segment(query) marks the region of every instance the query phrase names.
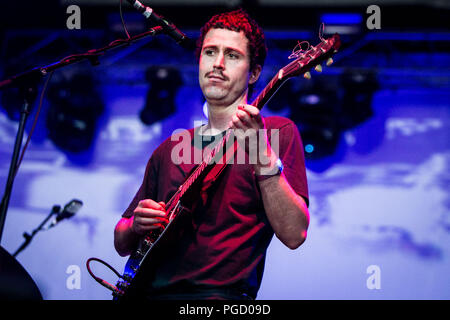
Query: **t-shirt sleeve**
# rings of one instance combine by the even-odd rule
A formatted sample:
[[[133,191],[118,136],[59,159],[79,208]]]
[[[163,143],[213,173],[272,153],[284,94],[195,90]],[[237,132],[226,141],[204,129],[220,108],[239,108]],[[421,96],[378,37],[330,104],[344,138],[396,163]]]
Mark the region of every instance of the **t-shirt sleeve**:
[[[128,207],[122,215],[122,217],[127,218],[133,216],[133,212],[136,207],[141,200],[146,199],[155,199],[157,194],[158,164],[158,158],[156,150],[152,155],[147,164],[143,180],[141,185],[135,195],[133,199]]]
[[[279,152],[279,157],[283,164],[283,173],[293,190],[303,198],[309,207],[309,197],[303,147],[301,137],[297,127],[292,121],[288,120],[288,122],[278,129],[279,139],[279,144],[278,148]],[[273,148],[276,141],[272,141],[276,135],[271,135],[271,142]]]

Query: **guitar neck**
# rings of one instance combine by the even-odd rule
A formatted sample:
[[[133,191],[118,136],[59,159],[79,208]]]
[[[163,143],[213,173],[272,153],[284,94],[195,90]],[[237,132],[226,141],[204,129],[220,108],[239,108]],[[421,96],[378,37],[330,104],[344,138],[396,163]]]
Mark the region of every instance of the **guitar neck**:
[[[272,97],[281,86],[287,79],[287,78],[282,79],[282,70],[280,70],[271,80],[266,86],[259,94],[251,104],[251,105],[257,107],[261,111],[264,106]]]

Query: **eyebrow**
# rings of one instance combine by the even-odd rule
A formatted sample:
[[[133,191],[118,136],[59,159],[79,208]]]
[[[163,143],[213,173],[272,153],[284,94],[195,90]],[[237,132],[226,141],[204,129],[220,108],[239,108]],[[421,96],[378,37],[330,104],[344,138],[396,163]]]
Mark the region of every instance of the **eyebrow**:
[[[228,52],[233,51],[238,53],[242,55],[242,56],[246,56],[245,52],[243,52],[240,50],[236,48],[230,47],[226,47],[225,50],[225,52]],[[209,45],[205,45],[202,49],[203,52],[206,49],[218,49],[218,46],[213,44]]]

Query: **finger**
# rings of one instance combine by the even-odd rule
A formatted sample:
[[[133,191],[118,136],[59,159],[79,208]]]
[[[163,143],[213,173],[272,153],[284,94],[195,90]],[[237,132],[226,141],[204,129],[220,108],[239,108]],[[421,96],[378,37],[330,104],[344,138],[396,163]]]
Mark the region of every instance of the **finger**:
[[[168,219],[160,217],[156,218],[149,218],[137,217],[135,221],[136,221],[136,223],[142,226],[148,226],[156,224],[162,224],[166,225],[169,223]]]
[[[251,105],[245,104],[238,106],[238,109],[242,110],[249,114],[250,117],[254,117],[255,118],[260,115],[260,110],[257,108]]]
[[[248,128],[247,127],[236,115],[233,115],[232,118],[233,128],[236,129],[240,129],[244,130]]]
[[[166,216],[166,212],[162,210],[159,210],[144,208],[137,207],[134,211],[135,216],[150,218],[153,217],[164,217]]]
[[[243,111],[247,113],[251,119],[254,119],[260,126],[263,122],[262,121],[262,117],[259,109],[251,105],[245,104],[246,105],[242,105],[238,106],[238,109]]]
[[[151,199],[146,199],[139,201],[138,207],[145,208],[156,209],[160,210],[164,210],[165,209],[165,205],[161,205],[162,202],[157,203],[157,202]]]
[[[139,235],[143,235],[149,231],[152,230],[147,226],[143,225],[139,223],[139,218],[135,216],[132,217],[133,221],[131,227],[132,231]]]
[[[148,229],[151,230],[159,229],[160,228],[164,230],[166,226],[167,225],[159,224],[154,224],[156,225],[149,226]]]
[[[153,224],[155,225],[145,226],[139,225],[134,228],[134,232],[135,232],[140,235],[144,235],[150,231],[157,229],[165,229],[165,226],[161,224]]]
[[[246,112],[242,110],[238,110],[236,113],[237,118],[245,125],[248,127],[252,127],[253,126],[252,123],[254,121],[250,115]]]

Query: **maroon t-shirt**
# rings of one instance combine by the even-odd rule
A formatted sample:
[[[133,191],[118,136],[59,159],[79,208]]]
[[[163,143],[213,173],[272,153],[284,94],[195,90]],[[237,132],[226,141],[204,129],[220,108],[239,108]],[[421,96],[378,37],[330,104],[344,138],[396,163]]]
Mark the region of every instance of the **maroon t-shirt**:
[[[255,177],[253,166],[247,159],[245,163],[228,165],[207,193],[207,201],[202,205],[198,206],[192,216],[193,231],[184,233],[182,237],[170,251],[170,256],[159,264],[155,279],[151,285],[153,289],[162,289],[181,284],[185,287],[208,288],[237,288],[255,297],[260,286],[264,268],[266,250],[273,236],[273,231],[265,213],[258,183]],[[139,201],[143,199],[150,199],[167,202],[183,182],[190,172],[198,163],[188,163],[174,164],[173,157],[180,152],[173,153],[172,149],[181,143],[181,139],[168,138],[155,150],[147,165],[143,182],[123,217],[131,217]],[[264,118],[270,141],[272,129],[278,129],[279,137],[279,155],[284,167],[283,173],[293,190],[308,202],[308,191],[302,142],[296,125],[290,120],[283,117],[275,116]],[[198,128],[187,130],[192,138],[191,157],[203,147],[194,142],[202,141],[213,144],[221,138],[221,134],[215,137],[199,138]]]

